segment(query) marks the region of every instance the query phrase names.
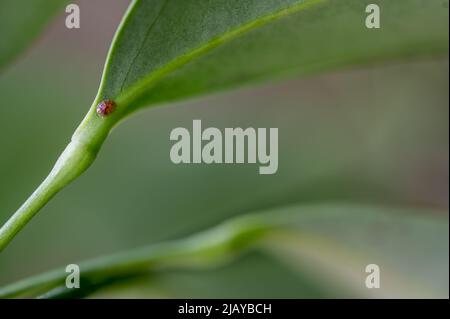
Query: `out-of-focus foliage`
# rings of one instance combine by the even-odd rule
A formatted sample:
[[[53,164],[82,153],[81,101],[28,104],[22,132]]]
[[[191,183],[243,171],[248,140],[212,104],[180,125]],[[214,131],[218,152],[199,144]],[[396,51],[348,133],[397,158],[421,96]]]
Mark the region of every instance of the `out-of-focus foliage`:
[[[374,206],[329,204],[325,205],[301,205],[274,209],[237,218],[205,232],[180,240],[138,249],[80,264],[82,288],[68,290],[65,283],[67,274],[64,267],[40,276],[28,279],[0,290],[0,297],[26,296],[57,297],[74,295],[85,296],[103,287],[119,282],[124,284],[144,274],[158,275],[164,269],[200,270],[220,265],[256,243],[262,249],[269,249],[293,268],[291,273],[298,273],[299,286],[297,291],[310,289],[310,298],[333,292],[336,297],[350,296],[357,297],[423,298],[428,297],[443,298],[447,292],[448,241],[448,226],[443,219],[429,216],[438,212],[418,210],[403,210]],[[365,285],[367,273],[362,270],[375,262],[382,272],[383,284],[379,289],[368,290]],[[146,282],[154,292],[162,287]],[[258,277],[263,282],[265,277]],[[309,280],[300,281],[301,277]]]
[[[0,71],[29,45],[32,40],[39,34],[51,18],[56,14],[58,10],[61,10],[66,1],[64,0],[38,0],[28,1],[6,0],[0,0]]]

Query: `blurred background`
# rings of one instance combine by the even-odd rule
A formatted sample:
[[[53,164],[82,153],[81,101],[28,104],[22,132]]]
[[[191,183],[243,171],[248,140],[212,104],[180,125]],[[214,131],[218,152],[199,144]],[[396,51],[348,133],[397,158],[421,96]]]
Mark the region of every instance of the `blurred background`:
[[[94,164],[86,173],[56,196],[32,221],[0,256],[0,285],[62,265],[157,242],[181,237],[209,227],[221,221],[250,211],[297,203],[325,203],[342,202],[384,204],[396,206],[433,208],[434,215],[448,225],[449,159],[448,56],[431,60],[405,61],[342,71],[301,79],[295,79],[208,96],[141,111],[114,129]],[[91,104],[97,90],[108,47],[128,1],[77,1],[81,10],[81,28],[68,30],[64,25],[64,11],[52,21],[34,44],[0,75],[0,222],[4,223],[47,174]],[[155,291],[146,290],[145,296],[206,297],[334,297],[335,291],[318,288],[307,279],[271,256],[255,252],[243,256],[231,264],[205,271],[169,271],[159,274]],[[204,127],[279,127],[279,169],[276,175],[258,175],[256,165],[175,165],[170,161],[169,150],[173,144],[168,137],[174,127],[191,127],[193,119],[201,119]],[[441,269],[448,269],[448,249]],[[137,292],[130,289],[124,296],[136,296]]]

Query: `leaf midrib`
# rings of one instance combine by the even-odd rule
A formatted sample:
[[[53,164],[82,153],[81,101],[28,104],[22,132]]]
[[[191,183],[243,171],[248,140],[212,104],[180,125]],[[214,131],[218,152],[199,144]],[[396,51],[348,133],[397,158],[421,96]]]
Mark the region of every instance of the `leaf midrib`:
[[[123,91],[123,88],[128,78],[130,72],[137,58],[141,53],[145,43],[153,28],[159,19],[165,8],[169,0],[165,0],[165,1],[162,5],[157,15],[152,23],[151,23],[146,31],[144,38],[140,46],[132,60],[132,61],[128,67],[128,68],[122,83],[120,87],[119,93]]]

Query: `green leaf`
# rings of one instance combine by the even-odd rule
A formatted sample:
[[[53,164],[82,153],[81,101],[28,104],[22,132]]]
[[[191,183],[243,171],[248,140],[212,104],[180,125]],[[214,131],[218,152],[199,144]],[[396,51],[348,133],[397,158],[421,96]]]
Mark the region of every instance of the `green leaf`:
[[[281,75],[306,74],[325,71],[340,67],[389,59],[444,53],[448,51],[448,15],[445,8],[448,1],[432,0],[376,1],[381,9],[381,29],[367,29],[365,25],[367,1],[355,0],[330,1],[326,0],[253,0],[201,1],[165,0],[134,2],[124,19],[113,42],[98,95],[100,100],[108,98],[116,100],[120,111],[117,117],[141,107],[198,94],[203,94]]]
[[[0,297],[28,296],[59,297],[72,295],[83,296],[118,282],[132,281],[146,274],[154,274],[167,269],[186,269],[192,271],[214,267],[233,260],[237,253],[244,253],[251,247],[268,251],[279,258],[310,279],[316,286],[338,291],[337,296],[361,296],[361,292],[368,296],[383,297],[442,297],[446,294],[448,273],[448,220],[440,218],[433,211],[397,209],[373,206],[332,204],[328,205],[291,206],[236,218],[205,232],[184,239],[156,245],[79,264],[81,272],[81,287],[74,292],[64,287],[66,274],[63,268],[10,285],[0,289]],[[365,266],[374,263],[380,266],[383,286],[375,291],[364,288]]]
[[[61,9],[65,2],[60,0],[38,0],[28,1],[6,0],[0,0],[0,33],[1,37],[0,46],[0,71],[19,54],[24,51],[42,30],[50,19]]]
[[[247,1],[233,0],[206,1],[202,0],[136,0],[131,4],[113,40],[98,93],[88,113],[73,135],[71,141],[59,158],[50,174],[28,199],[0,230],[0,251],[58,191],[80,175],[93,163],[100,148],[112,128],[127,115],[141,107],[246,84],[251,82],[288,74],[308,74],[330,70],[340,67],[410,57],[424,57],[448,52],[448,0],[405,0],[399,1],[381,0],[377,3],[382,9],[381,29],[368,29],[364,26],[366,2],[361,0],[251,0]],[[116,110],[104,118],[96,114],[98,104],[105,99],[115,100]]]

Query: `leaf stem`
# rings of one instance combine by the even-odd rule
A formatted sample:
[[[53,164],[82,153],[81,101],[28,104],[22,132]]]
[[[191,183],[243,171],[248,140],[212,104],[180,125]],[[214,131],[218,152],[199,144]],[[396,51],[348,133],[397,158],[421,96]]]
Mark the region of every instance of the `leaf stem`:
[[[95,115],[95,105],[83,120],[72,137],[71,141],[59,157],[50,173],[31,195],[0,229],[0,252],[10,243],[15,236],[32,218],[55,194],[85,171],[92,163],[95,159],[98,152],[110,129],[116,123],[114,118],[103,119]],[[95,101],[94,105],[98,104]]]

